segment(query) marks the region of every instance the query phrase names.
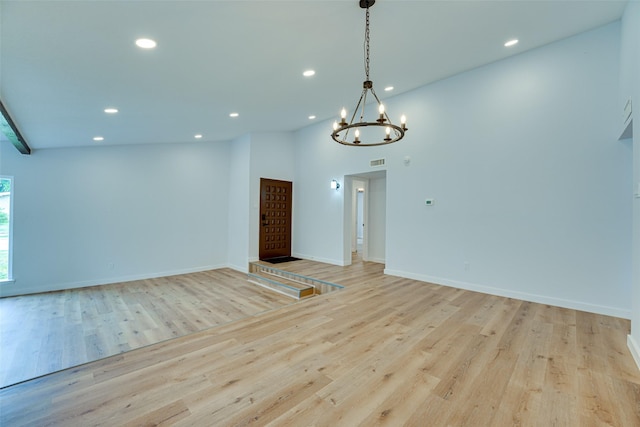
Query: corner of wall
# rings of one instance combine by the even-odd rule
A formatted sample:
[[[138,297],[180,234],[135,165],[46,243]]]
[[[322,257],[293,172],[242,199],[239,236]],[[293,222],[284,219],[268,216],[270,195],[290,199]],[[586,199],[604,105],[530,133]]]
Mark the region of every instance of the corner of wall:
[[[635,340],[632,335],[628,335],[627,344],[633,358],[639,370],[640,370],[640,346]]]
[[[640,16],[640,2],[631,1],[627,5],[622,18],[620,69],[621,67],[620,84],[621,103],[630,98],[636,103],[636,108],[640,102],[640,79],[639,75],[640,67]],[[628,338],[628,346],[638,367],[640,368],[640,266],[636,261],[633,266],[631,303],[632,308],[631,332]],[[637,260],[640,255],[640,199],[633,195],[632,239],[631,260]],[[633,189],[640,181],[640,134],[638,127],[638,120],[632,120],[631,124],[635,132],[631,132],[633,143],[632,147],[633,157]]]

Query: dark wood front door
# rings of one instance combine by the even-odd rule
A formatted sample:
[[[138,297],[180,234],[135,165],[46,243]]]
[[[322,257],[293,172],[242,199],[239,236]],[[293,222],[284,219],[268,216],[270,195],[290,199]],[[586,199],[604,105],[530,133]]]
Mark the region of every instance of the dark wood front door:
[[[260,219],[259,254],[259,259],[265,259],[291,255],[291,223],[292,201],[292,182],[261,178],[260,185]]]

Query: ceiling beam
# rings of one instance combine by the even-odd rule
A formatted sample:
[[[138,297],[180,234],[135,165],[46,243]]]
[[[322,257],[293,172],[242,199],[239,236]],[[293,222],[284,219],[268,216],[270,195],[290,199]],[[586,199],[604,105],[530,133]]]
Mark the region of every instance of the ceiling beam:
[[[31,154],[31,150],[27,143],[22,136],[20,132],[8,113],[1,100],[0,101],[0,130],[12,143],[20,153],[28,155]]]

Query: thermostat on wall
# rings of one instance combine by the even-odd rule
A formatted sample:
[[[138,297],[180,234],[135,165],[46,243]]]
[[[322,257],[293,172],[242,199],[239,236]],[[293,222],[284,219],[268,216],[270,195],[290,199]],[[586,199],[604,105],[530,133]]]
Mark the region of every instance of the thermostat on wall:
[[[430,206],[434,205],[434,199],[427,199],[425,200],[425,204],[426,206]]]

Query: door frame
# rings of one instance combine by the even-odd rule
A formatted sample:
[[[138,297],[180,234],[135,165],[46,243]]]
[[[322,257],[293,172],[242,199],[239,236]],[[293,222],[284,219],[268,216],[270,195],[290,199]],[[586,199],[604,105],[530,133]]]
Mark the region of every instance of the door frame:
[[[359,205],[358,200],[358,189],[361,188],[363,189],[362,207],[363,211],[363,216],[362,220],[364,225],[363,229],[362,256],[363,260],[368,260],[368,217],[369,213],[368,206],[369,198],[368,200],[369,189],[368,191],[369,182],[360,178],[355,178],[351,180],[352,190],[351,198],[352,196],[351,235],[351,252],[357,251],[358,214],[358,209]]]
[[[258,213],[257,217],[258,223],[258,259],[262,259],[271,258],[268,256],[264,256],[263,247],[264,242],[263,241],[263,215],[267,209],[263,209],[262,200],[263,184],[265,181],[282,183],[288,184],[289,191],[287,199],[288,209],[288,216],[286,219],[286,224],[288,228],[288,246],[286,249],[286,254],[279,254],[276,256],[291,256],[292,252],[293,230],[293,182],[291,181],[261,177],[260,179],[258,195],[259,200],[258,207]]]
[[[387,170],[381,170],[379,171],[358,173],[344,176],[344,205],[343,228],[343,265],[351,265],[352,261],[352,256],[353,240],[356,232],[355,227],[355,222],[357,205],[356,201],[357,195],[357,188],[362,187],[366,190],[364,192],[363,205],[364,210],[363,215],[364,222],[362,259],[365,261],[370,261],[369,251],[369,216],[370,194],[369,183],[371,179],[386,179],[387,175]],[[386,232],[386,221],[385,223],[385,234]]]

